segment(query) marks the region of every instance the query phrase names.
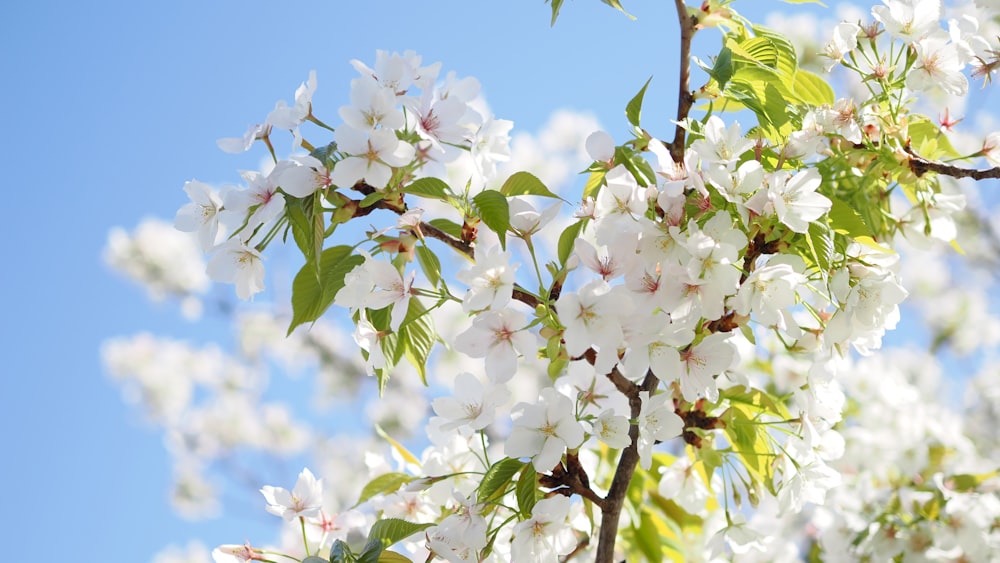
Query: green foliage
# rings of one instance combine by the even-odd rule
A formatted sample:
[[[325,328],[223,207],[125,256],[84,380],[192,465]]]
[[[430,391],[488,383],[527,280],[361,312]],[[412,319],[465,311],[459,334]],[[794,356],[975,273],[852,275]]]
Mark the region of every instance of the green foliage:
[[[414,181],[401,188],[402,192],[409,194],[427,198],[445,201],[451,196],[451,190],[447,183],[437,178],[429,177],[425,177]]]
[[[480,503],[495,502],[505,494],[506,488],[511,482],[514,475],[523,468],[526,464],[517,459],[505,458],[491,466],[484,475],[478,487],[477,498]]]
[[[322,251],[318,276],[315,267],[306,263],[294,278],[292,286],[292,301],[293,317],[288,330],[289,335],[298,325],[316,320],[322,315],[333,301],[337,292],[343,287],[346,274],[365,261],[362,256],[352,254],[354,248],[347,246],[336,246]]]
[[[521,471],[521,473],[516,485],[516,495],[518,503],[518,509],[523,518],[529,518],[533,508],[538,499],[538,484],[537,473],[532,464],[526,464]]]
[[[557,252],[559,261],[564,267],[574,248],[576,239],[579,238],[585,224],[585,220],[581,219],[566,228],[561,234],[558,240]]]
[[[506,234],[510,227],[509,220],[509,206],[506,197],[501,192],[493,190],[485,190],[473,197],[473,203],[481,220],[498,235],[502,247],[506,249]]]
[[[534,195],[553,198],[558,198],[559,196],[549,190],[539,178],[529,172],[521,171],[513,174],[506,180],[500,190],[500,193],[507,197],[523,195]]]
[[[638,92],[628,103],[625,110],[626,116],[630,124],[637,128],[641,127],[640,126],[641,108],[646,90],[652,78],[651,76]]]
[[[390,518],[377,521],[372,527],[369,532],[368,538],[369,542],[380,542],[383,547],[388,547],[404,539],[424,530],[433,525],[429,523],[413,523],[397,518]]]
[[[368,482],[364,487],[354,507],[358,506],[376,495],[392,493],[401,487],[413,481],[415,478],[404,473],[393,472],[381,475]]]

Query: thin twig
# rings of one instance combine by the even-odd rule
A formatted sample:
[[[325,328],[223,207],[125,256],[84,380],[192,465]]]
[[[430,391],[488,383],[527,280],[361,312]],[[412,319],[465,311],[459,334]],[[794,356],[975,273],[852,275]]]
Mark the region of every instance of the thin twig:
[[[987,169],[969,169],[929,160],[917,155],[909,146],[904,149],[909,156],[909,167],[917,177],[921,177],[928,172],[933,172],[957,178],[971,178],[976,180],[989,179],[1000,179],[1000,166]]]
[[[686,131],[682,124],[689,114],[694,102],[694,96],[690,88],[690,72],[691,44],[696,30],[697,16],[689,15],[685,0],[675,0],[676,8],[681,31],[678,92],[678,102],[676,118],[677,122],[674,139],[668,146],[671,156],[675,163],[683,163],[684,157]]]

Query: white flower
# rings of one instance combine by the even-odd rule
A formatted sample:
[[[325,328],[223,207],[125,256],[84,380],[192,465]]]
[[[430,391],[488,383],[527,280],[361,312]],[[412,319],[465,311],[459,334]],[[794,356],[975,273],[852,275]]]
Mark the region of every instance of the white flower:
[[[729,169],[733,167],[741,155],[752,147],[754,142],[745,138],[742,134],[739,123],[734,121],[727,129],[723,120],[714,114],[705,122],[703,132],[705,137],[694,141],[691,145],[691,149],[700,157],[705,168],[719,166]]]
[[[511,561],[531,561],[537,563],[557,563],[560,555],[568,553],[575,545],[572,529],[565,523],[570,507],[570,500],[567,496],[558,495],[540,500],[533,506],[531,518],[518,523],[514,526],[511,547]]]
[[[590,134],[585,141],[585,145],[587,153],[593,160],[600,162],[609,162],[613,159],[614,155],[615,144],[613,138],[605,131],[599,130]]]
[[[225,152],[232,154],[237,154],[248,151],[255,140],[267,138],[271,130],[271,125],[266,124],[256,124],[250,125],[245,133],[242,137],[230,138],[222,138],[217,141],[217,146]]]
[[[283,129],[295,130],[311,113],[312,103],[312,97],[317,87],[316,73],[314,69],[309,75],[307,82],[301,84],[295,94],[295,105],[290,107],[282,100],[277,103],[274,110],[267,116],[266,121],[270,125]]]
[[[174,222],[175,229],[186,232],[197,232],[199,242],[203,251],[207,252],[214,247],[219,230],[219,218],[218,214],[223,205],[222,197],[209,185],[192,180],[186,183],[183,188],[191,200],[177,211]]]
[[[275,182],[285,193],[298,198],[308,197],[318,190],[331,185],[330,173],[318,159],[309,155],[291,156],[290,160],[280,162],[272,173],[275,177]]]
[[[828,212],[832,205],[830,199],[815,192],[822,182],[822,178],[816,169],[810,167],[791,176],[785,171],[779,171],[772,174],[768,182],[768,189],[759,192],[746,203],[747,207],[761,215],[777,215],[779,221],[795,232],[805,234],[808,230],[808,224]]]
[[[351,81],[351,105],[339,108],[339,114],[346,125],[360,131],[373,130],[378,128],[399,129],[405,125],[405,119],[403,113],[397,106],[397,99],[395,93],[392,89],[381,85],[371,76],[363,76]]]
[[[387,360],[382,349],[381,342],[382,335],[371,323],[366,317],[364,311],[362,311],[354,332],[353,337],[355,341],[368,355],[365,367],[368,376],[373,376],[376,370],[384,369],[388,364]]]
[[[609,409],[602,412],[593,423],[592,434],[597,437],[600,441],[615,449],[623,449],[631,444],[631,439],[628,434],[630,426],[627,417],[615,414],[613,410]]]
[[[598,347],[598,369],[606,368],[610,369],[617,360],[617,351],[624,338],[622,322],[635,309],[623,285],[613,289],[603,279],[592,281],[581,288],[578,293],[566,292],[562,293],[557,301],[556,306],[560,320],[565,327],[564,338],[567,352],[573,357],[578,357],[591,347]]]
[[[989,134],[985,137],[981,151],[982,156],[984,156],[991,166],[995,167],[1000,166],[1000,130]]]
[[[940,28],[941,6],[940,0],[883,0],[884,6],[877,6],[872,8],[872,13],[875,19],[881,22],[890,35],[912,42],[917,40],[931,33]]]
[[[319,516],[322,506],[323,495],[322,490],[322,480],[317,480],[307,467],[299,474],[296,484],[291,492],[279,487],[265,486],[260,489],[268,504],[266,508],[268,512],[281,517],[289,523],[299,517],[310,518]]]
[[[486,180],[492,179],[496,174],[496,167],[497,163],[509,161],[511,157],[510,140],[510,132],[513,126],[513,122],[508,120],[500,120],[490,117],[478,129],[470,141],[470,152],[478,172]]]
[[[505,307],[512,297],[514,284],[514,273],[518,264],[510,264],[511,256],[510,252],[500,250],[499,246],[494,246],[476,253],[476,263],[472,266],[457,273],[455,277],[470,287],[464,296],[462,306],[466,312],[476,311],[490,308],[495,309]]]
[[[474,318],[472,327],[455,337],[454,346],[456,350],[474,358],[485,358],[486,375],[494,382],[502,383],[510,380],[517,370],[517,360],[519,355],[534,355],[539,343],[533,333],[525,329],[527,322],[525,315],[510,309],[494,310],[482,312]]]
[[[644,215],[648,205],[644,196],[645,190],[641,189],[632,175],[623,165],[618,165],[607,173],[605,177],[606,185],[601,188],[596,198],[594,214],[596,219],[594,226],[596,238],[599,244],[608,244],[623,233],[638,233],[641,224],[638,219]]]
[[[968,79],[962,74],[963,64],[959,57],[959,53],[955,45],[947,41],[947,36],[935,35],[918,40],[913,46],[917,54],[917,59],[907,76],[906,83],[908,87],[919,91],[923,91],[938,88],[950,94],[958,96],[964,96],[968,89]]]
[[[406,279],[390,262],[379,260],[368,257],[364,265],[374,285],[374,289],[365,299],[365,306],[374,309],[380,309],[391,305],[390,330],[397,331],[405,318],[409,307],[409,301],[412,296],[412,286],[414,282],[416,272],[412,270]]]
[[[508,201],[510,226],[515,233],[523,238],[531,236],[536,233],[558,215],[561,204],[559,200],[540,213],[529,203],[521,197],[509,197]]]
[[[456,377],[455,382],[454,397],[441,397],[434,400],[432,404],[435,413],[450,421],[441,426],[441,430],[449,431],[466,425],[473,430],[480,430],[492,423],[496,407],[505,403],[508,399],[510,394],[506,387],[496,384],[485,386],[474,376],[468,373],[461,373]]]
[[[245,241],[249,240],[259,226],[267,224],[281,216],[285,209],[284,195],[278,192],[278,188],[270,175],[266,176],[256,171],[241,171],[241,175],[247,183],[247,189],[234,189],[226,192],[223,199],[225,205],[219,217],[230,227],[231,233],[243,227],[238,236]]]
[[[264,290],[264,268],[261,255],[256,249],[249,247],[241,241],[236,239],[232,239],[219,246],[208,263],[206,271],[212,280],[225,283],[235,283],[237,295],[244,300],[250,299],[254,294]]]
[[[717,401],[719,396],[717,386],[714,378],[730,367],[736,356],[735,346],[729,341],[730,335],[723,333],[715,333],[704,338],[700,343],[681,352],[678,358],[679,364],[668,370],[667,373],[680,374],[680,380],[682,395],[686,401],[693,402],[702,396],[713,402]]]
[[[652,459],[652,449],[656,442],[670,439],[678,436],[683,432],[684,422],[674,411],[671,394],[667,393],[660,393],[650,398],[649,391],[641,391],[639,395],[642,403],[638,419],[638,431],[637,449],[640,457],[639,466],[647,470],[651,467]]]
[[[791,265],[774,259],[771,263],[754,271],[741,286],[737,294],[732,301],[733,308],[739,315],[748,315],[755,312],[757,321],[768,327],[786,328],[785,311],[796,302],[796,287],[806,283],[806,278]]]
[[[510,458],[530,457],[536,470],[540,472],[550,471],[560,460],[566,449],[579,447],[584,439],[584,430],[580,423],[575,419],[573,401],[550,387],[542,390],[539,404],[519,403],[514,409],[515,413],[520,415],[515,419],[511,433],[505,445],[505,453]]]
[[[245,562],[259,559],[259,554],[248,542],[243,545],[228,544],[219,546],[212,551],[212,557],[215,563],[245,563]]]
[[[399,140],[393,130],[382,129],[370,131],[360,130],[345,125],[338,128],[334,134],[339,150],[350,155],[337,163],[330,177],[331,183],[342,188],[350,188],[359,181],[363,180],[374,188],[381,189],[387,186],[392,176],[392,168],[405,166],[414,160],[415,152],[413,146]]]
[[[673,464],[663,470],[658,487],[660,495],[675,502],[690,514],[697,515],[705,513],[707,509],[707,501],[713,494],[706,485],[699,472],[688,457],[683,456],[676,459]]]
[[[861,29],[858,24],[844,21],[835,26],[833,35],[830,41],[824,46],[823,53],[829,60],[824,63],[824,68],[828,72],[840,62],[844,56],[854,50],[857,46],[857,37],[861,33]]]

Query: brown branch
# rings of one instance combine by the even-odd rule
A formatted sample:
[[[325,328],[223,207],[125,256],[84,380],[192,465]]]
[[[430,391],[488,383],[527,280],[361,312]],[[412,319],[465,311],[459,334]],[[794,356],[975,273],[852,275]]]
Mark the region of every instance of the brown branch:
[[[631,425],[629,431],[631,444],[623,450],[609,491],[601,506],[602,511],[598,546],[595,558],[595,563],[612,563],[620,516],[630,483],[639,460],[638,445],[638,425]],[[638,418],[641,411],[641,399],[639,395],[640,391],[650,391],[658,385],[659,379],[650,371],[648,371],[641,385],[635,387],[636,391],[628,396],[631,418]]]
[[[694,95],[690,88],[690,59],[691,45],[698,21],[696,16],[688,14],[687,6],[684,0],[675,0],[676,7],[681,34],[680,39],[680,50],[678,96],[678,102],[676,118],[677,124],[674,139],[668,146],[671,156],[675,163],[683,163],[684,157],[686,132],[682,124],[689,114],[694,102]]]
[[[513,289],[512,298],[527,305],[533,309],[537,307],[540,303],[537,297],[525,290],[517,284],[515,284]]]
[[[975,180],[990,179],[1000,179],[1000,166],[987,169],[969,169],[934,161],[928,160],[918,155],[908,146],[904,150],[909,155],[909,159],[908,163],[911,170],[918,178],[929,172],[933,172],[957,178],[971,178]]]
[[[472,245],[457,238],[426,222],[419,223],[419,229],[422,234],[440,241],[446,244],[470,259],[474,257]]]

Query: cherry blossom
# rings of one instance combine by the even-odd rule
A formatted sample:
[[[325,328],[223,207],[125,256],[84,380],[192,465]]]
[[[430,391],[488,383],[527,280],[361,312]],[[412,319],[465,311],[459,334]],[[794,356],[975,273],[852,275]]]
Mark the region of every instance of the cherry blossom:
[[[542,473],[551,470],[559,461],[566,449],[579,447],[584,439],[584,429],[574,416],[572,401],[552,388],[547,388],[542,390],[538,404],[520,403],[515,406],[514,426],[505,444],[505,453],[509,458],[530,457],[536,470]]]
[[[291,493],[282,487],[265,486],[260,489],[268,504],[267,511],[277,516],[281,516],[286,521],[292,521],[298,518],[311,518],[319,516],[322,506],[322,480],[318,480],[308,468],[304,468],[300,474]]]

